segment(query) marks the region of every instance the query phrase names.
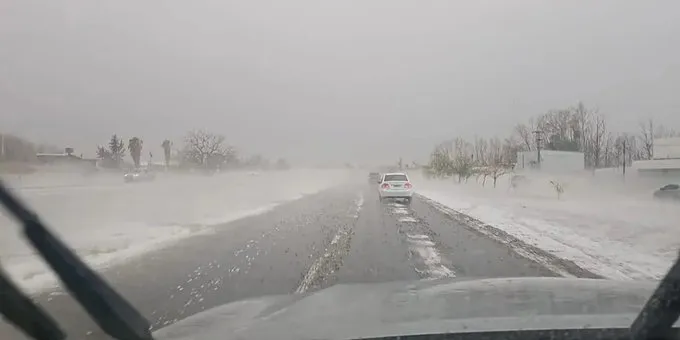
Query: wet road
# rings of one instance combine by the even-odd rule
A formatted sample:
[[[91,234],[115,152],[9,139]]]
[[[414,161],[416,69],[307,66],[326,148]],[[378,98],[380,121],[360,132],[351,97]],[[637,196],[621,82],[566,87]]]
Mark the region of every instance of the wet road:
[[[336,284],[428,279],[462,276],[487,277],[558,276],[555,271],[519,255],[517,245],[511,248],[486,236],[459,218],[443,212],[422,198],[416,197],[410,207],[394,202],[380,203],[375,192],[367,186],[357,185],[329,190],[282,205],[269,212],[215,227],[211,233],[186,239],[171,247],[156,251],[104,271],[105,278],[144,314],[156,329],[206,309],[232,301],[272,294],[306,293]],[[106,338],[87,316],[64,294],[54,292],[38,295],[35,299],[49,311],[73,338],[101,339]],[[24,339],[22,335],[0,322],[0,339]]]

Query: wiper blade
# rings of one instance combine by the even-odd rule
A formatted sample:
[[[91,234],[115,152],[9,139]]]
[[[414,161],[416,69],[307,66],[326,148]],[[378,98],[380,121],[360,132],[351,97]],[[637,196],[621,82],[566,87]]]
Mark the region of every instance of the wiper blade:
[[[81,261],[75,253],[66,246],[42,224],[36,214],[31,211],[17,199],[11,195],[2,182],[0,182],[0,201],[23,225],[23,233],[43,258],[50,266],[75,298],[104,332],[116,339],[124,340],[147,340],[152,338],[148,321],[128,302],[114,290],[100,277]]]
[[[65,335],[56,322],[46,313],[21,292],[8,277],[0,267],[0,315],[3,315],[6,319],[32,338],[42,340],[60,340],[65,339]]]
[[[631,336],[633,340],[652,339],[665,339],[674,337],[676,335],[671,333],[671,329],[680,316],[680,256],[665,276],[660,282],[657,288],[647,302],[631,326]]]

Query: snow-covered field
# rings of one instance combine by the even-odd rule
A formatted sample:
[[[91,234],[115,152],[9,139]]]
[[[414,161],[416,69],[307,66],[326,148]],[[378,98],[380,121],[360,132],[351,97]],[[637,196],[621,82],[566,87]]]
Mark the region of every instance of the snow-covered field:
[[[216,226],[240,218],[264,212],[280,204],[339,184],[352,176],[344,170],[290,170],[290,171],[257,173],[237,172],[211,176],[160,174],[154,182],[124,184],[120,174],[101,174],[87,177],[65,174],[43,174],[20,177],[4,177],[4,181],[40,215],[64,241],[94,266],[101,267],[122,261],[195,234],[209,232]],[[34,291],[51,286],[54,282],[54,276],[36,256],[20,235],[20,228],[3,210],[0,214],[0,262],[5,270],[26,289]]]
[[[466,183],[458,184],[453,179],[441,180],[425,180],[418,173],[411,174],[418,193],[449,208],[472,217],[561,258],[571,260],[584,269],[611,279],[658,279],[663,275],[677,255],[680,244],[680,204],[669,202],[659,202],[652,200],[651,196],[658,183],[651,183],[629,175],[624,182],[621,176],[613,171],[604,170],[594,174],[563,175],[527,174],[526,181],[514,189],[510,188],[510,177],[499,179],[496,189],[489,180],[484,188],[472,178]],[[559,200],[550,180],[562,182],[565,189]]]

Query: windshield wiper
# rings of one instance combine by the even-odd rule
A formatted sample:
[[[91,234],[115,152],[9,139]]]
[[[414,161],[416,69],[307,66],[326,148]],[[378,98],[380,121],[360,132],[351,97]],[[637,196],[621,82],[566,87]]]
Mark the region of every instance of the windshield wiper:
[[[31,211],[10,193],[0,180],[0,201],[9,212],[22,223],[24,235],[36,249],[41,256],[50,266],[73,296],[105,333],[116,339],[124,340],[143,340],[152,339],[149,323],[135,308],[114,290],[100,277],[93,271],[71,250],[67,247],[41,223],[37,215]],[[64,337],[53,320],[43,318],[44,314],[25,297],[7,278],[3,278],[3,300],[2,306],[7,301],[17,302],[16,308],[2,307],[2,313],[17,326],[27,334],[36,339],[59,339]],[[50,337],[38,337],[31,331],[35,324],[40,324],[44,329],[59,332]],[[33,305],[34,309],[27,308],[26,303]]]
[[[115,339],[126,340],[151,340],[150,326],[147,320],[130,304],[84,263],[39,221],[38,216],[12,196],[0,180],[0,203],[23,224],[23,232],[42,257],[47,262],[74,297],[81,304],[102,330]],[[632,340],[668,339],[676,335],[670,331],[680,316],[680,256],[654,292],[630,327]],[[25,333],[35,339],[62,340],[65,336],[55,321],[20,291],[0,269],[0,313]]]
[[[670,332],[673,326],[680,316],[680,256],[665,276],[660,282],[657,288],[647,302],[631,326],[631,335],[633,340],[654,339],[666,339],[674,337],[676,335]]]
[[[65,339],[65,335],[56,322],[46,313],[39,307],[32,303],[30,299],[22,294],[20,291],[0,268],[0,315],[6,316],[5,318],[34,339],[49,340],[58,340]]]

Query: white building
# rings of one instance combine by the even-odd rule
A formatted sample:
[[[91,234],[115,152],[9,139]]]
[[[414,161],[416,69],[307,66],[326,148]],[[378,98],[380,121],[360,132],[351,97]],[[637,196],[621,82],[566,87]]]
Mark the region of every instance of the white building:
[[[583,171],[585,168],[585,160],[584,153],[580,152],[559,151],[551,150],[541,150],[541,157],[540,168],[538,162],[538,154],[536,150],[532,151],[527,151],[519,152],[517,156],[517,162],[514,170],[527,170],[534,169],[554,173]]]
[[[664,159],[680,159],[680,137],[674,137],[672,138],[662,138],[654,140],[653,149],[653,159],[657,160]]]
[[[653,159],[649,160],[637,161],[633,163],[633,168],[637,170],[640,176],[649,177],[662,178],[666,181],[680,181],[680,138],[662,138],[654,140]]]

